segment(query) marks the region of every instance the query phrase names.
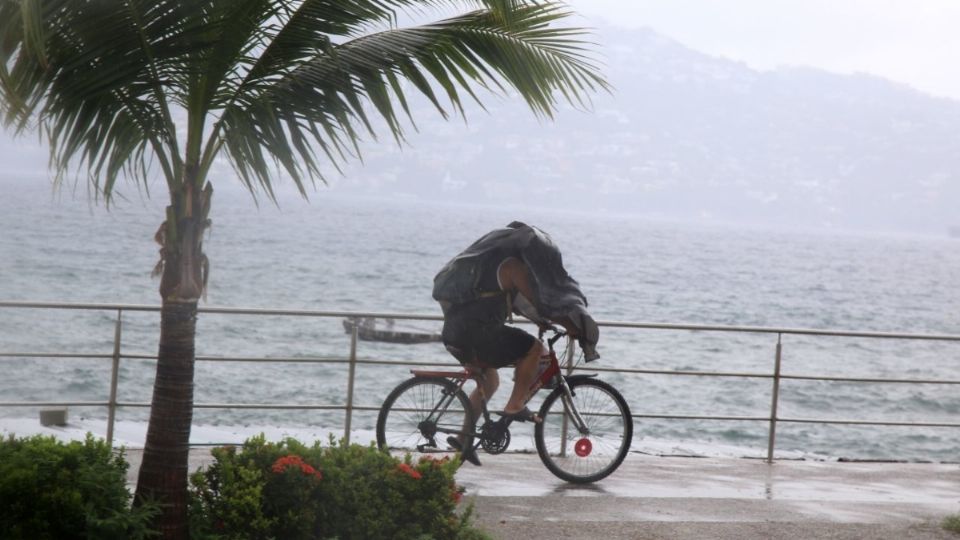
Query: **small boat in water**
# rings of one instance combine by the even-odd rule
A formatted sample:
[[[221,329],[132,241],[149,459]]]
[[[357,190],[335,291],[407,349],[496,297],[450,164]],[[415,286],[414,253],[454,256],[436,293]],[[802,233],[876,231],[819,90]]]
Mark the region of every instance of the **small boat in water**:
[[[343,325],[346,333],[351,334],[356,327],[359,340],[409,344],[436,342],[441,340],[440,334],[411,326],[398,325],[393,319],[378,319],[370,317],[359,318],[351,317],[343,320]]]

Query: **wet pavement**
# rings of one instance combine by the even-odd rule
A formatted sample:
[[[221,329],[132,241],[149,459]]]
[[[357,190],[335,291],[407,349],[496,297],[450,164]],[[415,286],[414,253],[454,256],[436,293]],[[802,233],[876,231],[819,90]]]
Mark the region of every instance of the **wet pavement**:
[[[493,456],[482,453],[483,467],[463,466],[456,479],[467,488],[466,501],[474,504],[475,523],[496,538],[553,539],[774,539],[920,539],[960,540],[960,536],[941,530],[940,523],[945,516],[960,512],[960,466],[951,464],[893,463],[846,463],[831,461],[778,461],[772,464],[757,459],[661,457],[631,453],[617,472],[597,484],[582,486],[569,484],[551,476],[535,454],[506,454]],[[208,450],[198,449],[191,452],[191,471],[210,460]],[[135,480],[140,458],[139,450],[128,450],[131,483]]]
[[[946,515],[960,512],[960,466],[939,464],[875,463],[849,463],[814,461],[777,461],[771,465],[761,460],[725,458],[680,458],[631,454],[616,473],[595,485],[573,486],[551,476],[535,455],[483,456],[483,468],[464,466],[457,479],[467,487],[468,499],[475,502],[477,523],[497,538],[722,539],[814,538],[819,539],[960,539],[940,528],[940,522]]]

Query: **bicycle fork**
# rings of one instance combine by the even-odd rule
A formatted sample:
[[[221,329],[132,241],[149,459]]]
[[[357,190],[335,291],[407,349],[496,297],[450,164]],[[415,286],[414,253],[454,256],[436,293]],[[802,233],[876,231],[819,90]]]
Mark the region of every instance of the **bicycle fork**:
[[[561,399],[565,412],[563,430],[565,436],[567,429],[566,423],[568,418],[572,420],[580,435],[585,436],[589,435],[590,431],[588,427],[573,402],[573,393],[564,377],[560,377]]]

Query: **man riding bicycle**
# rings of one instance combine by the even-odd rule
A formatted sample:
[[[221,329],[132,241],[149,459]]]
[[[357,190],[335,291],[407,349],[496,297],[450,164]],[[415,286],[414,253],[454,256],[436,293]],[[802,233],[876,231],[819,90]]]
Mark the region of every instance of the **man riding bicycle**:
[[[587,362],[599,357],[595,348],[599,335],[597,325],[586,310],[587,302],[576,281],[564,270],[560,251],[545,232],[520,222],[513,222],[505,228],[491,231],[447,263],[434,279],[433,297],[440,303],[444,316],[442,339],[447,350],[461,363],[481,370],[484,396],[489,400],[499,386],[498,368],[515,365],[514,387],[502,414],[508,420],[540,422],[539,418],[524,405],[525,392],[535,380],[540,357],[546,353],[541,342],[525,331],[507,324],[513,313],[525,316],[543,328],[552,322],[562,325],[570,336],[578,338]],[[463,451],[463,458],[476,465],[481,465],[472,448],[463,449],[460,439],[451,436],[447,441],[453,448]],[[479,410],[481,397],[479,385],[469,396],[474,412]]]

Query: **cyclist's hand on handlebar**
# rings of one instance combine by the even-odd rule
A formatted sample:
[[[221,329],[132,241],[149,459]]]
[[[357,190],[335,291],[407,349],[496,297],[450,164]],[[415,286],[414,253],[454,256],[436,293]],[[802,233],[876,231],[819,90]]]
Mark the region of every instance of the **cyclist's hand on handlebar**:
[[[568,337],[575,338],[573,339],[579,338],[579,329],[566,317],[562,319],[555,322],[562,326]]]
[[[558,333],[562,331],[548,321],[544,320],[537,323],[539,330],[539,337],[542,339],[544,335],[548,332]]]

